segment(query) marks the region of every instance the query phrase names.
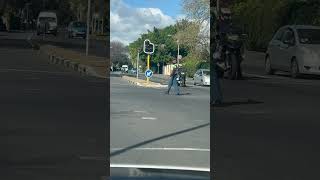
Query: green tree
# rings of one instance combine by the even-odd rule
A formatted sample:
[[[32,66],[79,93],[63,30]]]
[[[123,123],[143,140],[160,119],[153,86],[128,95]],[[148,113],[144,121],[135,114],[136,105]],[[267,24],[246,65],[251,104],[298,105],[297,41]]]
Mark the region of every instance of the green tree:
[[[128,47],[127,47],[122,43],[118,41],[114,41],[110,42],[110,57],[111,61],[114,65],[118,65],[120,67],[122,65],[131,63],[128,57]]]

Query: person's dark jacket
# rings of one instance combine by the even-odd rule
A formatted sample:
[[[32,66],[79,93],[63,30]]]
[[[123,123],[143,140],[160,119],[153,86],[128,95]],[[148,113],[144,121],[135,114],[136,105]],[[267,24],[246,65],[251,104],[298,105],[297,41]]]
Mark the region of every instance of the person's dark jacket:
[[[170,77],[173,77],[177,75],[177,73],[178,69],[176,68],[174,68],[171,72]]]

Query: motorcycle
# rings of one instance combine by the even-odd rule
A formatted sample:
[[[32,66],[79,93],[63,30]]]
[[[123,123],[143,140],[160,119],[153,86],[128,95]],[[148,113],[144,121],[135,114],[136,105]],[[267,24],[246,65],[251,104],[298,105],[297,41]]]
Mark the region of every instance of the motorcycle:
[[[178,75],[176,81],[177,79],[178,85],[178,86],[183,87],[187,86],[186,85],[186,76],[185,72],[183,72],[180,68],[180,71]]]
[[[216,37],[217,42],[216,45],[216,49],[214,53],[213,54],[213,58],[215,58],[217,63],[216,63],[218,71],[218,76],[223,78],[226,73],[229,80],[238,80],[242,78],[242,72],[241,63],[244,59],[243,50],[244,50],[243,39],[245,39],[246,35],[245,34],[241,35],[241,37],[238,35],[232,34],[234,35],[225,35],[224,39],[223,39],[219,36]]]

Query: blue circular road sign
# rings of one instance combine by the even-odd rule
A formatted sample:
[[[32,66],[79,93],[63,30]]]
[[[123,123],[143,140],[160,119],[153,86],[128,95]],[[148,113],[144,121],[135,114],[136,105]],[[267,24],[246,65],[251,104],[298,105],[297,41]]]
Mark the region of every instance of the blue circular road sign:
[[[149,69],[145,71],[145,76],[148,78],[152,77],[153,73],[153,72]]]

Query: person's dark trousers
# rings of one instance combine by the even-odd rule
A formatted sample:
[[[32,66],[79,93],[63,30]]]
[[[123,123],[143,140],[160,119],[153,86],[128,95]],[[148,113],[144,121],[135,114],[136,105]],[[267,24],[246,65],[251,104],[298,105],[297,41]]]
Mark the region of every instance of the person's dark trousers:
[[[222,92],[221,87],[220,80],[218,76],[218,72],[217,74],[216,70],[213,70],[212,75],[212,81],[211,88],[212,86],[210,93],[211,91],[211,98],[210,98],[211,100],[210,104],[213,104],[222,103]]]
[[[179,95],[180,93],[178,82],[176,77],[175,76],[173,80],[173,84],[175,91],[176,95]]]
[[[168,89],[166,93],[169,94],[172,86],[173,84],[173,77],[170,77],[168,81]]]

